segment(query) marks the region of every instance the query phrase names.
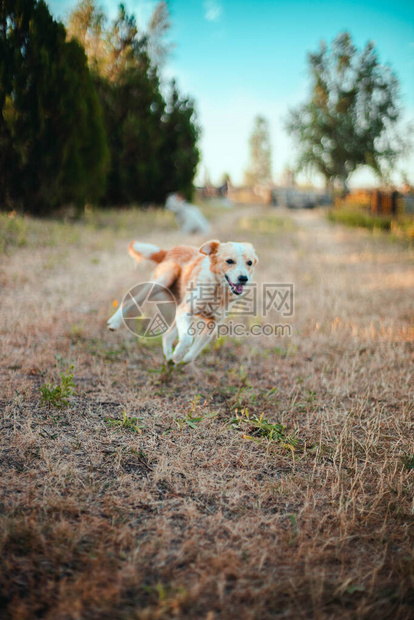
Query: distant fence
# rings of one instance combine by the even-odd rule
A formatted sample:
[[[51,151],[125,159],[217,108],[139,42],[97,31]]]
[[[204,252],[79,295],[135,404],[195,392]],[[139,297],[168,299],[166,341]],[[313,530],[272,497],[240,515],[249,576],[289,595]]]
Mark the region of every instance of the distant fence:
[[[370,207],[372,215],[396,215],[397,211],[401,211],[401,195],[396,191],[388,191],[376,190],[372,192]]]
[[[372,216],[395,216],[399,214],[405,214],[414,215],[414,193],[410,192],[402,193],[395,190],[357,190],[350,192],[345,198],[338,198],[336,202],[340,205],[343,204],[356,205],[368,208]]]
[[[361,206],[367,207],[367,208],[371,206],[371,199],[373,191],[369,190],[363,190],[354,190],[349,193],[346,197],[338,197],[337,202],[342,204],[345,203],[353,204],[357,204]]]

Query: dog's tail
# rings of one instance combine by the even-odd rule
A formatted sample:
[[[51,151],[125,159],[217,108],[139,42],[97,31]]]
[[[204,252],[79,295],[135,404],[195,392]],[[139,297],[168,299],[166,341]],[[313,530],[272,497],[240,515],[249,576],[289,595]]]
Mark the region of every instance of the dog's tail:
[[[143,243],[135,241],[132,241],[129,246],[129,254],[139,262],[143,260],[149,260],[156,263],[161,263],[164,259],[167,253],[167,251],[159,248],[153,244]]]

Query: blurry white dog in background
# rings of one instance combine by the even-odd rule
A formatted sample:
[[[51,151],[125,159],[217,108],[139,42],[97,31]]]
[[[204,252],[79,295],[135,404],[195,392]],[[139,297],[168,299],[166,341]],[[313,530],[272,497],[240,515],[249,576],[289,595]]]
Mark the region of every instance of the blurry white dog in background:
[[[209,223],[196,206],[186,202],[180,194],[176,193],[169,195],[166,202],[166,209],[171,211],[176,214],[176,219],[181,231],[192,234],[200,233],[201,234],[207,234],[210,229]]]

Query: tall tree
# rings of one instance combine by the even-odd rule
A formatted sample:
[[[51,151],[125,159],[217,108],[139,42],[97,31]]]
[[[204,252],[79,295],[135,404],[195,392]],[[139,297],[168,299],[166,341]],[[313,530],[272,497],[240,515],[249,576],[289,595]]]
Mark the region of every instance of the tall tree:
[[[161,157],[162,155],[164,174],[162,188],[163,196],[178,189],[186,198],[190,199],[193,189],[193,182],[200,156],[197,146],[200,130],[196,118],[194,103],[191,98],[181,97],[175,82],[173,80],[167,101],[166,110],[162,120],[162,127],[163,139]]]
[[[272,178],[271,144],[270,137],[270,130],[268,121],[263,116],[257,116],[254,121],[254,127],[249,141],[250,153],[250,160],[249,167],[245,174],[246,182],[250,185],[265,184],[271,182]]]
[[[74,11],[70,14],[67,26],[68,39],[77,39],[84,49],[87,56],[89,65],[92,70],[102,75],[106,75],[108,66],[110,62],[110,44],[106,29],[107,29],[107,19],[101,7],[96,4],[95,0],[81,0]]]
[[[105,204],[127,204],[135,202],[161,202],[166,198],[162,191],[163,182],[162,147],[165,136],[162,131],[162,120],[165,109],[165,103],[160,93],[158,77],[150,68],[148,59],[144,54],[135,65],[122,70],[115,81],[97,78],[97,87],[103,106],[111,155],[111,165],[108,177],[107,191],[103,199]],[[145,68],[145,57],[147,64]]]
[[[149,20],[146,30],[138,28],[134,15],[128,15],[123,4],[120,4],[117,18],[110,25],[102,7],[94,0],[81,0],[69,17],[67,27],[69,38],[76,38],[82,45],[86,52],[90,66],[104,76],[114,80],[133,57],[133,52],[145,49],[152,67],[156,67],[158,71],[164,64],[172,45],[166,42],[166,37],[171,26],[167,2],[163,1],[157,3]]]
[[[341,181],[346,193],[349,176],[361,166],[368,165],[379,177],[386,177],[398,157],[407,147],[396,127],[400,114],[398,80],[389,67],[380,64],[373,42],[369,42],[360,54],[353,44],[350,35],[345,32],[335,37],[330,50],[323,41],[318,52],[308,54],[308,62],[311,81],[311,89],[308,101],[290,111],[286,124],[287,129],[296,140],[299,152],[298,168],[309,167],[321,173],[329,184],[337,179]]]
[[[158,3],[149,25],[149,32],[140,30],[133,15],[129,15],[121,4],[115,20],[110,24],[94,0],[82,0],[70,17],[67,31],[85,44],[89,60],[94,70],[95,82],[103,108],[111,155],[111,165],[108,177],[107,191],[103,199],[106,204],[125,204],[135,202],[163,202],[168,192],[179,191],[187,195],[191,194],[194,175],[199,158],[197,143],[199,131],[195,118],[194,103],[189,99],[181,97],[174,82],[166,101],[161,90],[157,63],[163,59],[162,37],[168,27],[165,2]]]
[[[148,24],[148,30],[147,34],[148,40],[148,52],[152,62],[159,70],[163,67],[167,57],[173,46],[171,43],[167,43],[165,39],[171,27],[169,11],[167,2],[161,0],[155,7]]]
[[[53,20],[43,0],[3,0],[0,6],[0,192],[11,205],[20,205],[26,210],[35,213],[46,212],[61,204],[72,202],[81,204],[88,200],[96,200],[104,189],[108,153],[100,105],[90,76],[84,51],[75,41],[66,42],[65,27]]]

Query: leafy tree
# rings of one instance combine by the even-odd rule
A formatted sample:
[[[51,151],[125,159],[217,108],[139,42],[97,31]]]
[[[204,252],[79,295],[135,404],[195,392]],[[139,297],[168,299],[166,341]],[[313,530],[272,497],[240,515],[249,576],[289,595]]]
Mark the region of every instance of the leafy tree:
[[[160,70],[172,46],[164,42],[170,27],[170,21],[167,3],[163,1],[158,2],[150,18],[146,32],[140,32],[136,23],[134,16],[128,16],[123,4],[120,4],[117,18],[110,25],[101,5],[96,4],[96,0],[81,0],[69,17],[67,28],[69,36],[78,40],[85,49],[90,66],[102,76],[115,79],[126,65],[128,60],[133,59],[133,53],[145,49],[150,59],[152,66]]]
[[[162,149],[164,138],[161,128],[165,105],[159,90],[158,76],[149,71],[149,65],[145,71],[141,64],[123,71],[114,83],[104,79],[100,81],[98,88],[103,106],[111,154],[111,165],[108,177],[107,190],[104,199],[104,204],[126,204],[134,202],[152,202],[163,201],[165,197],[160,190],[163,184]]]
[[[53,20],[43,0],[3,0],[0,6],[0,191],[8,204],[19,205],[34,213],[43,213],[63,203],[81,204],[86,200],[95,200],[103,192],[108,154],[100,104],[90,77],[84,51],[76,41],[67,42],[65,27]]]
[[[167,2],[161,0],[156,6],[149,21],[147,37],[148,39],[148,52],[152,62],[160,70],[163,66],[167,57],[173,46],[165,42],[165,39],[171,26],[169,12]]]
[[[311,92],[307,102],[290,111],[286,125],[298,144],[299,152],[298,167],[308,166],[323,174],[328,185],[336,179],[341,181],[346,193],[348,177],[360,166],[366,165],[372,168],[377,175],[384,178],[406,146],[396,130],[396,124],[399,118],[399,82],[389,67],[380,64],[373,42],[369,42],[360,54],[357,50],[347,32],[337,35],[330,49],[322,42],[319,51],[307,55],[311,80]]]
[[[162,129],[163,139],[161,156],[163,160],[163,173],[162,196],[178,190],[189,200],[193,190],[193,182],[200,156],[197,146],[200,130],[196,122],[196,116],[193,99],[187,98],[181,98],[174,80],[171,86],[171,91],[168,99],[165,113],[162,120]]]
[[[271,182],[272,178],[272,171],[270,133],[268,121],[263,116],[257,116],[254,121],[254,128],[249,140],[250,154],[250,162],[249,167],[245,175],[246,181],[249,185],[256,185]]]
[[[194,103],[189,99],[181,98],[174,82],[167,102],[161,92],[157,65],[164,57],[165,48],[162,44],[162,39],[168,27],[168,13],[164,2],[158,3],[149,25],[149,34],[140,31],[133,16],[128,14],[121,4],[117,18],[111,24],[93,0],[83,0],[70,17],[68,31],[86,46],[86,50],[94,75],[96,86],[103,109],[111,155],[111,165],[108,177],[107,191],[103,199],[105,204],[141,202],[163,202],[169,192],[178,191],[190,196],[195,171],[199,158],[199,152],[196,145],[199,131],[195,121]]]
[[[71,14],[67,24],[67,33],[69,39],[77,39],[84,49],[87,56],[89,65],[92,70],[102,75],[106,74],[107,66],[110,61],[110,43],[106,31],[107,23],[107,19],[101,7],[95,4],[95,0],[82,0]]]

